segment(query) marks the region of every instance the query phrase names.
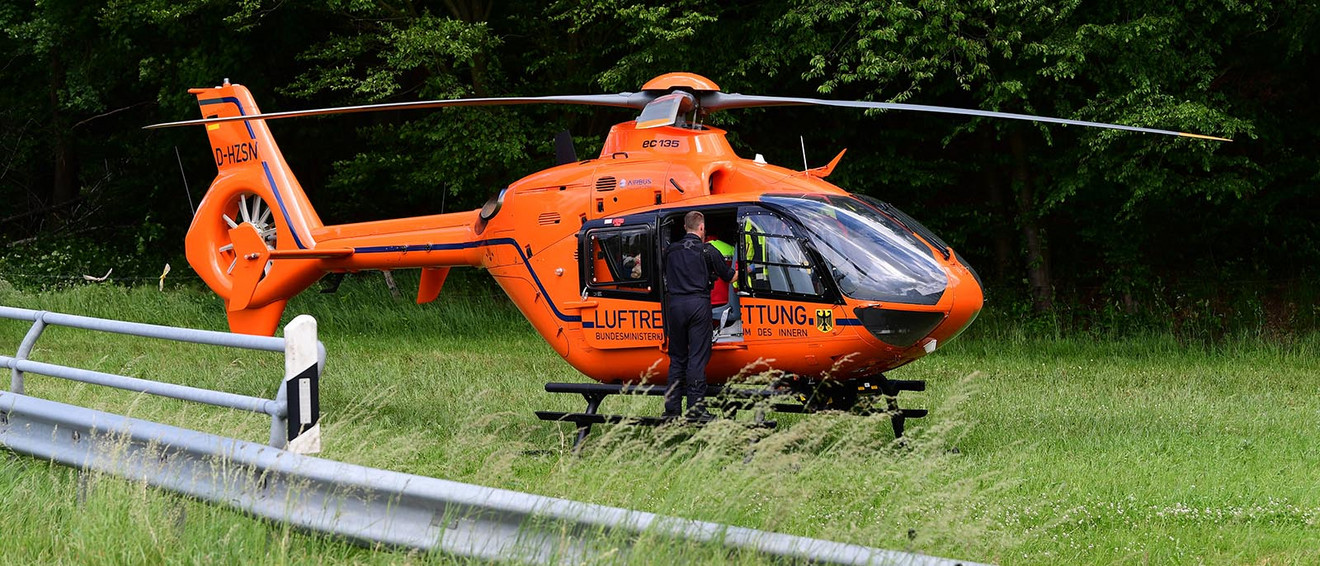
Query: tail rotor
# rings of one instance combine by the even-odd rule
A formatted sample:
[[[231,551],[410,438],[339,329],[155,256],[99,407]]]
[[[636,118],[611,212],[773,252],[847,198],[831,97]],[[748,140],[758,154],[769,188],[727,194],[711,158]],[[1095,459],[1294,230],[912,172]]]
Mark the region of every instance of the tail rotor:
[[[230,229],[238,228],[240,224],[251,224],[269,251],[277,248],[278,228],[271,208],[259,194],[246,192],[238,195],[238,199],[227,208],[236,208],[237,212],[231,215],[228,211],[221,214],[223,220]],[[239,259],[232,240],[227,232],[221,237],[230,241],[217,245],[216,250],[218,263],[223,264],[225,260],[229,260],[229,264],[225,271],[227,275],[233,275]],[[269,275],[274,260],[267,260],[262,270],[262,279]]]

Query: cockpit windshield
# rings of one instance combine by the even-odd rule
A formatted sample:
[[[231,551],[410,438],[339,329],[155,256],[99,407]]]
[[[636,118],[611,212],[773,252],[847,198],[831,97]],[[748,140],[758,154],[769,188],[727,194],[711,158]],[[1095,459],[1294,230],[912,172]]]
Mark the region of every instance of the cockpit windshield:
[[[846,196],[804,195],[800,196],[763,196],[762,201],[781,207],[800,221],[809,233],[809,237],[830,267],[830,271],[843,294],[856,299],[928,305],[937,303],[948,283],[947,275],[928,247],[898,222],[856,198]]]

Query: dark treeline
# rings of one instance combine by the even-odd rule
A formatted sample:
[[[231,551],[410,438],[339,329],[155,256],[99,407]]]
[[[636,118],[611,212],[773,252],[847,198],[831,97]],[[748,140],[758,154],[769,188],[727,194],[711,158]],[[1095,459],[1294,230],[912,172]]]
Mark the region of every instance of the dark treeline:
[[[1306,0],[1157,3],[1142,1],[800,2],[689,1],[640,4],[613,0],[465,1],[110,0],[104,3],[4,0],[0,19],[0,278],[38,286],[113,269],[118,280],[157,276],[167,260],[180,269],[190,198],[199,200],[215,171],[201,128],[142,131],[142,125],[200,117],[188,87],[216,85],[225,78],[249,86],[265,111],[418,99],[633,91],[659,73],[684,69],[707,76],[730,92],[926,103],[1119,123],[1231,137],[1232,143],[926,114],[870,113],[838,109],[772,109],[725,112],[712,117],[745,157],[761,152],[771,163],[801,167],[803,147],[813,167],[849,148],[831,182],[895,203],[941,234],[984,275],[993,301],[1024,313],[1228,314],[1249,308],[1285,327],[1320,317],[1313,302],[1320,259],[1320,171],[1317,44],[1320,8]],[[554,133],[568,127],[576,136],[579,155],[594,155],[610,125],[635,117],[628,110],[526,106],[309,118],[276,122],[270,127],[324,220],[336,223],[475,208],[494,190],[552,163]]]

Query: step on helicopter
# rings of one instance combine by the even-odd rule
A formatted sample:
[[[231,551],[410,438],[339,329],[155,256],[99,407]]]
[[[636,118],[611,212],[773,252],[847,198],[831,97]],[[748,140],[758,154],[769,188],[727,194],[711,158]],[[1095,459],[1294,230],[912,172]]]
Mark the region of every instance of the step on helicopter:
[[[188,263],[224,302],[232,332],[273,336],[288,300],[330,273],[421,268],[417,303],[435,301],[452,266],[482,267],[490,273],[547,343],[574,368],[598,383],[550,383],[547,392],[581,394],[588,404],[583,413],[537,412],[542,419],[576,423],[579,443],[594,423],[659,424],[659,419],[599,414],[602,399],[620,393],[660,394],[667,367],[661,249],[683,235],[682,216],[693,209],[704,213],[708,230],[733,246],[738,275],[727,308],[712,316],[713,351],[707,371],[714,407],[730,417],[768,397],[774,411],[862,410],[887,412],[901,437],[905,419],[924,416],[925,411],[897,407],[899,392],[925,390],[923,381],[887,379],[885,373],[929,354],[969,327],[983,306],[983,287],[973,267],[930,230],[888,203],[843,189],[826,181],[844,152],[821,168],[795,170],[736,155],[722,130],[703,123],[712,112],[755,107],[818,106],[927,112],[1032,121],[1227,141],[1217,137],[1140,127],[979,110],[910,104],[734,94],[722,92],[713,81],[692,73],[667,73],[651,80],[635,93],[437,100],[262,113],[247,89],[226,79],[221,86],[193,89],[204,119],[158,124],[146,128],[205,125],[218,173],[199,206],[185,239]],[[524,104],[574,104],[641,110],[636,119],[613,125],[598,157],[578,160],[566,132],[556,140],[557,166],[529,175],[498,190],[479,210],[350,224],[324,225],[268,130],[269,119],[389,110]],[[749,390],[729,382],[756,367],[773,367],[778,380]]]

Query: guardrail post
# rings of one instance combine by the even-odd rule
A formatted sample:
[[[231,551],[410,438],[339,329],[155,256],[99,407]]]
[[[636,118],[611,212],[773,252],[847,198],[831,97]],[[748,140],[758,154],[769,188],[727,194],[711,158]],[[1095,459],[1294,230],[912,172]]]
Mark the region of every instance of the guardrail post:
[[[272,420],[272,445],[279,447],[276,443],[276,433],[282,434],[280,440],[287,440],[286,449],[296,453],[309,454],[321,452],[321,441],[319,423],[319,377],[323,356],[317,337],[317,322],[312,316],[299,315],[285,327],[285,378],[275,401],[285,403],[287,408],[284,426],[287,432],[276,429],[277,419]]]
[[[35,315],[33,324],[21,343],[15,355],[16,362],[26,360],[36,341],[42,333],[46,325],[44,318],[48,311],[38,311]],[[24,382],[24,372],[15,367],[12,371],[11,382],[11,392],[21,395],[25,393]]]

